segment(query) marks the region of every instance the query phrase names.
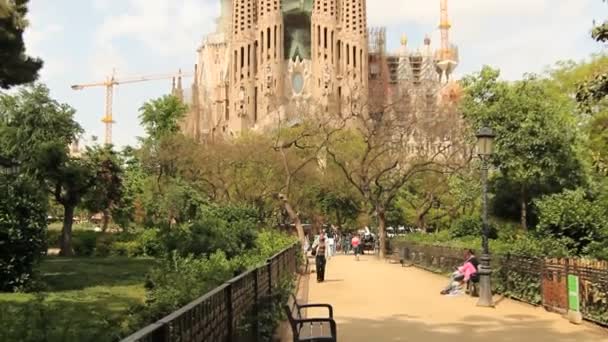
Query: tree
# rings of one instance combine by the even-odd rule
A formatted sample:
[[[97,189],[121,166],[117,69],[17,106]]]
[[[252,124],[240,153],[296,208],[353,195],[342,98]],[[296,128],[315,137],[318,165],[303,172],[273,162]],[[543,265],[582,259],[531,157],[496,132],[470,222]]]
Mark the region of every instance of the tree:
[[[295,226],[299,240],[305,246],[305,234],[300,215],[293,205],[293,186],[299,176],[305,172],[307,168],[314,168],[318,166],[316,163],[325,147],[326,138],[324,137],[320,128],[324,127],[323,123],[317,125],[311,121],[305,121],[297,125],[286,128],[279,127],[274,144],[274,149],[280,156],[283,167],[283,177],[284,183],[280,191],[276,195],[282,206]]]
[[[64,206],[64,223],[62,233],[62,254],[71,256],[71,233],[74,209],[83,195],[93,184],[90,166],[84,161],[69,157],[68,147],[82,130],[73,118],[75,111],[67,105],[61,104],[50,98],[48,89],[44,85],[34,84],[22,88],[14,95],[4,94],[0,95],[0,150],[10,159],[19,162],[23,173],[33,179],[38,185],[40,189],[52,195],[58,202]]]
[[[510,84],[499,80],[499,71],[485,66],[481,72],[463,79],[466,94],[463,100],[462,110],[473,127],[490,126],[496,134],[495,149],[493,157],[493,164],[504,178],[503,184],[509,185],[505,190],[517,194],[520,210],[520,221],[523,229],[527,230],[529,219],[529,206],[539,193],[558,192],[565,187],[574,187],[582,181],[582,169],[576,153],[576,129],[571,114],[572,107],[567,96],[551,91],[551,81],[528,75],[524,80]]]
[[[439,112],[433,112],[431,119],[436,119],[426,127],[422,122],[418,122],[418,114],[404,101],[402,96],[397,95],[378,102],[378,97],[368,104],[351,103],[349,108],[340,116],[344,126],[349,128],[329,138],[327,152],[351,185],[359,192],[368,208],[374,211],[378,221],[378,226],[381,258],[385,255],[386,243],[386,213],[403,187],[417,175],[430,172],[439,173],[451,173],[468,160],[463,132],[457,122],[438,117]]]
[[[123,172],[118,154],[114,151],[111,146],[98,147],[88,148],[84,156],[93,168],[94,184],[84,197],[84,207],[92,213],[102,212],[103,216],[103,233],[107,230],[112,213],[116,210],[121,202],[123,194],[123,183],[122,176]]]
[[[188,109],[178,98],[172,95],[168,95],[146,102],[140,109],[140,113],[139,117],[141,122],[150,138],[157,141],[164,137],[172,135],[179,132],[180,128],[179,124],[181,119],[184,117]]]
[[[66,256],[73,256],[72,241],[72,230],[74,213],[76,208],[81,202],[84,196],[95,186],[96,178],[95,169],[89,160],[72,157],[68,156],[61,150],[61,146],[53,145],[49,145],[40,159],[40,167],[46,169],[45,182],[47,187],[53,195],[55,200],[64,207],[64,216],[60,246],[61,250],[59,255]]]
[[[38,76],[38,72],[41,68],[43,64],[40,59],[30,57],[25,54],[25,45],[23,39],[23,33],[28,24],[26,18],[28,0],[0,0],[0,88],[8,89],[12,86],[32,82],[36,80]]]

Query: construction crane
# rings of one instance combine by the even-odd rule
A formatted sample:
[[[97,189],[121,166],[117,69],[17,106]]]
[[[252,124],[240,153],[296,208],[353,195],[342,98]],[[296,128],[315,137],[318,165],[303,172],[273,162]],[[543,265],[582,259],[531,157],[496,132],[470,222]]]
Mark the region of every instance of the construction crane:
[[[159,80],[169,79],[178,77],[181,89],[181,79],[184,77],[192,77],[194,74],[184,73],[180,70],[177,74],[165,74],[141,76],[117,79],[114,71],[105,81],[85,84],[78,84],[70,86],[74,90],[82,90],[86,88],[99,87],[106,87],[105,108],[105,114],[101,121],[105,124],[105,144],[108,145],[112,144],[112,126],[115,122],[113,118],[113,97],[114,87],[120,85],[125,84],[136,83]]]

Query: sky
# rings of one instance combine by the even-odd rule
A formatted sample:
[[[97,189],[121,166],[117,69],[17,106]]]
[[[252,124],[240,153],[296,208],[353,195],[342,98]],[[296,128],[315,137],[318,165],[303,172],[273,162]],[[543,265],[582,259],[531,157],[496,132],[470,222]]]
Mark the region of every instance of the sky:
[[[91,143],[93,135],[103,139],[104,125],[100,122],[104,111],[105,91],[103,87],[74,91],[69,85],[103,81],[115,69],[118,77],[175,73],[180,69],[191,72],[196,61],[196,51],[205,35],[213,30],[215,18],[219,15],[219,0],[30,0],[29,26],[25,38],[28,54],[42,58],[46,62],[39,80],[48,85],[54,98],[77,109],[76,119],[85,129],[84,143]],[[490,65],[501,69],[503,78],[513,81],[530,72],[540,73],[561,60],[582,60],[594,53],[602,52],[604,47],[589,38],[593,20],[601,21],[605,18],[608,7],[599,0],[450,0],[451,41],[459,47],[461,63],[456,72],[456,77],[481,70],[482,65]],[[439,0],[369,0],[367,4],[369,26],[386,26],[388,49],[397,50],[402,34],[408,35],[411,49],[420,46],[427,33],[436,47],[439,42]],[[145,101],[167,94],[171,88],[171,80],[119,85],[114,95],[114,115],[116,122],[113,131],[114,144],[120,146],[136,144],[138,136],[145,135],[138,121],[138,110]]]

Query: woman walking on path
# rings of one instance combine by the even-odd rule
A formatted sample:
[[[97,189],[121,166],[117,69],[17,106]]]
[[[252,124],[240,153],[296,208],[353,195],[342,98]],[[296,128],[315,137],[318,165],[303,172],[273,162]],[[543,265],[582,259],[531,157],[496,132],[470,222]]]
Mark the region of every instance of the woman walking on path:
[[[328,244],[327,244],[325,236],[322,234],[319,239],[317,244],[312,249],[316,251],[315,256],[316,269],[317,277],[317,282],[323,282],[325,278],[325,270],[326,266],[327,258],[329,251]]]

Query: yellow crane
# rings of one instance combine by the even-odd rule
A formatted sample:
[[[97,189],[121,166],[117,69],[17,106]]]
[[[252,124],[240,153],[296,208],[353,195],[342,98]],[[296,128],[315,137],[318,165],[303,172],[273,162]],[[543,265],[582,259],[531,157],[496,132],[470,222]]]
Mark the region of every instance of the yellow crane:
[[[176,74],[164,74],[140,76],[125,78],[116,78],[114,70],[111,76],[107,77],[105,81],[85,84],[78,84],[70,86],[74,90],[82,90],[86,88],[99,87],[106,87],[105,106],[105,114],[101,121],[105,124],[105,144],[112,144],[112,126],[115,122],[113,118],[113,97],[114,87],[123,84],[136,83],[159,80],[169,79],[178,77],[181,85],[181,78],[194,76],[193,74],[187,73],[182,73],[181,70]]]

